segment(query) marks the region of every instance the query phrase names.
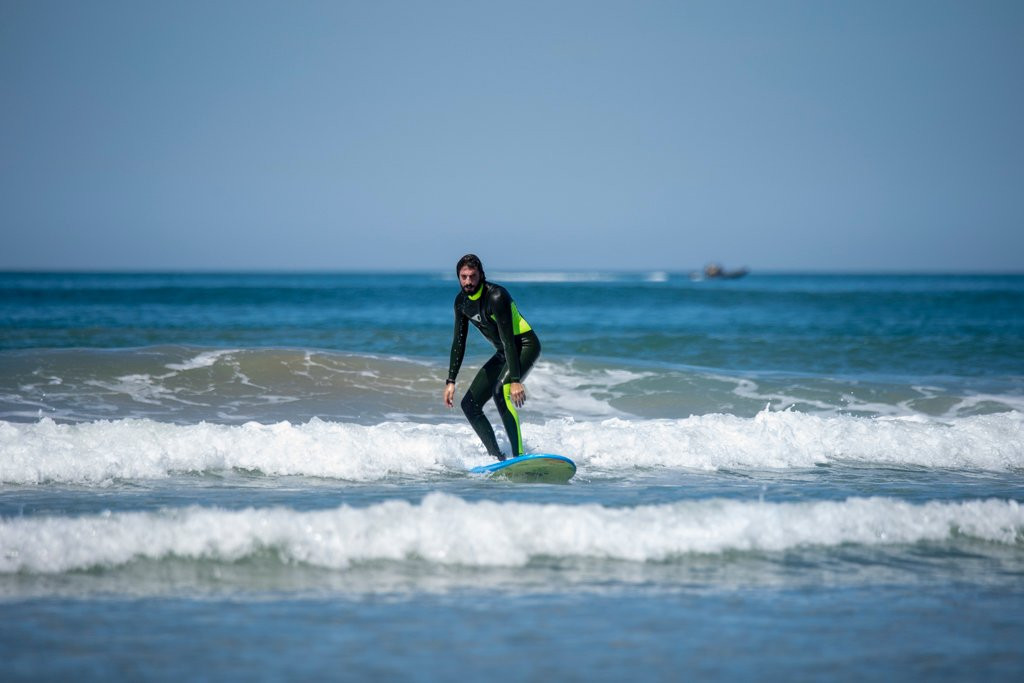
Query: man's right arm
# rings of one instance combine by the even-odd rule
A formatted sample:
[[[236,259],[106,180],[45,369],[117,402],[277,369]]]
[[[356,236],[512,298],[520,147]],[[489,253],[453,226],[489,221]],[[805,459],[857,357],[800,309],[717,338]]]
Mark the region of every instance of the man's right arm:
[[[447,381],[448,385],[454,383],[464,358],[468,328],[468,319],[461,312],[459,304],[461,302],[457,296],[454,306],[454,323],[453,338],[450,353],[450,361]]]

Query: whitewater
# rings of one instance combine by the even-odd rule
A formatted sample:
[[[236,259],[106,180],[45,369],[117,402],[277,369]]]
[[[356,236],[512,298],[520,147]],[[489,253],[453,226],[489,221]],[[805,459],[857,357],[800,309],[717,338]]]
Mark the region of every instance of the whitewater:
[[[731,552],[782,551],[798,547],[903,544],[970,539],[1018,547],[1024,543],[1024,508],[1016,502],[994,500],[916,505],[884,498],[852,499],[841,502],[791,503],[740,502],[716,499],[614,509],[597,504],[577,505],[471,502],[447,494],[431,493],[418,504],[395,500],[359,508],[348,506],[322,511],[300,511],[278,508],[230,510],[194,507],[156,512],[110,512],[73,518],[12,519],[0,521],[0,573],[55,573],[121,566],[132,562],[173,558],[233,563],[255,557],[283,564],[298,563],[343,571],[355,563],[415,561],[469,567],[521,567],[540,558],[661,562],[682,561],[687,554],[721,554]]]
[[[176,425],[141,419],[60,424],[48,418],[35,423],[0,422],[0,482],[12,484],[64,483],[102,485],[117,480],[160,478],[179,473],[206,473],[237,469],[276,476],[300,475],[362,482],[385,481],[390,477],[466,476],[467,469],[489,462],[466,425],[387,422],[369,426],[313,420],[304,424],[251,422],[236,426],[212,424]],[[557,444],[559,451],[572,454],[586,479],[628,476],[633,471],[656,468],[715,470],[729,469],[800,468],[830,464],[850,464],[1002,471],[1024,471],[1024,414],[1014,412],[946,420],[917,417],[894,418],[824,417],[787,411],[774,413],[767,409],[752,418],[715,414],[672,420],[626,420],[617,418],[581,423],[567,417],[531,427],[527,445]]]

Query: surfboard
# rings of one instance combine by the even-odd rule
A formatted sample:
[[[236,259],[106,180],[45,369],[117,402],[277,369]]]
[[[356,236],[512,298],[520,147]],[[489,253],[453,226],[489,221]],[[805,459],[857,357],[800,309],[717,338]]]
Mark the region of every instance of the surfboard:
[[[576,471],[576,464],[566,456],[547,454],[527,454],[491,464],[472,468],[471,473],[487,475],[492,478],[498,478],[516,482],[561,483],[566,483],[573,477]]]

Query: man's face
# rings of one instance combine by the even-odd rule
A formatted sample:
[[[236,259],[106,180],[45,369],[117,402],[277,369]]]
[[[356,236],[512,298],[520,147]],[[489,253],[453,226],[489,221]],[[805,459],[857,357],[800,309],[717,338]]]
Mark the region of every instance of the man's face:
[[[479,270],[470,266],[464,266],[458,273],[460,285],[465,293],[469,294],[474,294],[480,286],[480,274]]]

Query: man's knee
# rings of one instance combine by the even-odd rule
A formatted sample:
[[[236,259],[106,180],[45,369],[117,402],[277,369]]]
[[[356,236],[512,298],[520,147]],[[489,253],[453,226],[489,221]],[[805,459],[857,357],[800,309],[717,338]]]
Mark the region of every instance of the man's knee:
[[[464,413],[468,417],[474,417],[479,415],[482,413],[482,409],[473,397],[471,393],[466,393],[461,402],[461,407]]]

